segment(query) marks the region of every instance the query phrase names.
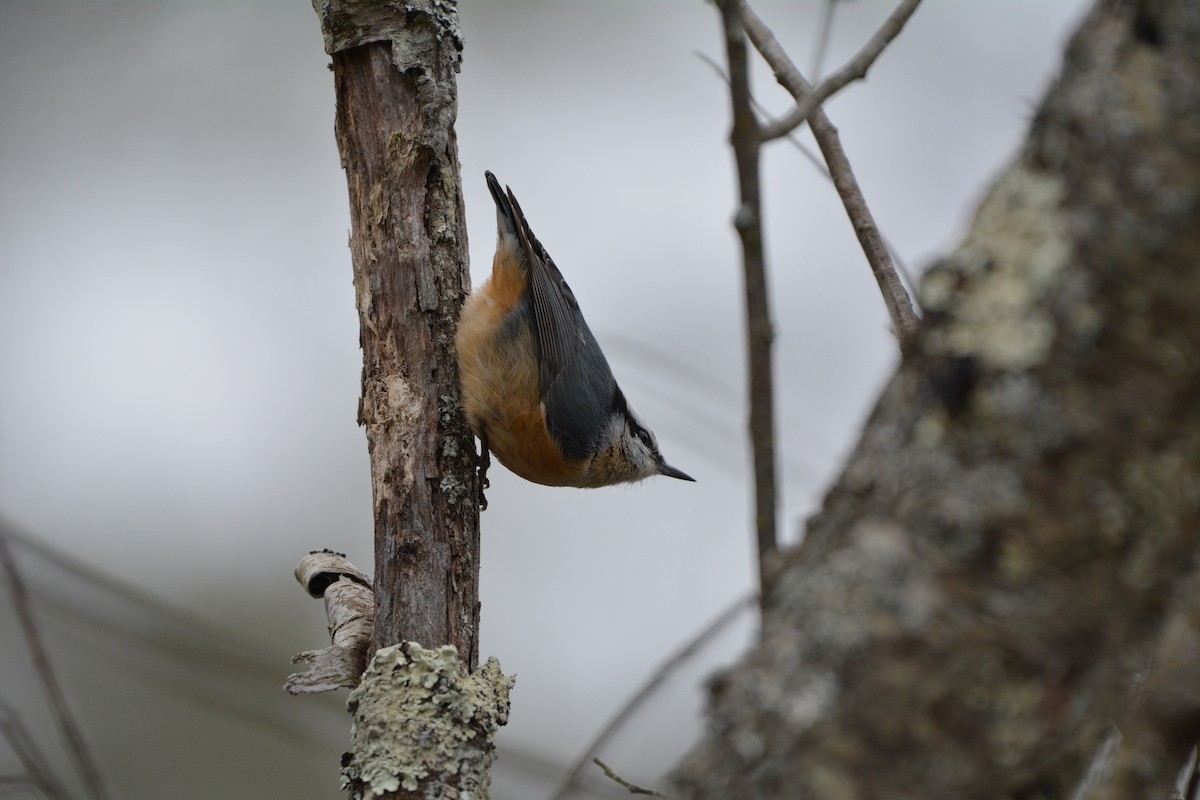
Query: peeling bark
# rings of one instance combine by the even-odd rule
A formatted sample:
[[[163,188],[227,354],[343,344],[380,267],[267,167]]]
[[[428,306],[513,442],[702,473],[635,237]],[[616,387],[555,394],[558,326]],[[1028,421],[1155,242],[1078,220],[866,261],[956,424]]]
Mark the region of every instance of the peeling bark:
[[[284,688],[291,694],[318,693],[359,686],[370,646],[375,606],[371,579],[347,561],[344,555],[330,550],[313,551],[302,559],[295,571],[296,578],[311,597],[324,599],[331,643],[330,647],[312,651],[305,651],[292,658],[293,663],[306,665],[304,671],[289,675]]]
[[[1102,0],[1071,39],[1061,76],[1042,103],[1022,152],[987,195],[962,246],[927,274],[920,295],[927,313],[917,342],[885,390],[859,443],[799,549],[788,554],[766,603],[762,640],[743,662],[713,682],[709,734],[676,770],[674,798],[1071,797],[1116,725],[1124,736],[1083,796],[1168,798],[1175,774],[1200,736],[1200,701],[1193,687],[1200,658],[1191,574],[1200,533],[1200,50],[1200,7],[1192,0]]]
[[[494,732],[507,718],[509,686],[494,658],[478,671],[479,493],[474,442],[460,404],[453,336],[459,311],[470,285],[465,224],[454,123],[457,107],[456,79],[462,46],[454,4],[445,0],[313,0],[333,66],[337,102],[336,134],[349,189],[352,228],[350,242],[364,362],[358,422],[365,426],[370,455],[375,527],[375,609],[370,649],[374,656],[349,700],[354,719],[353,747],[343,764],[343,783],[354,798],[485,798],[494,754]],[[338,642],[307,681],[324,685],[346,680],[342,662],[371,654],[338,652]]]
[[[458,311],[470,285],[465,227],[454,123],[457,105],[456,80],[462,43],[453,6],[442,1],[404,2],[314,0],[328,52],[332,55],[337,100],[336,133],[349,188],[352,229],[350,241],[364,361],[359,422],[365,426],[370,454],[375,520],[375,614],[373,649],[409,640],[431,647],[453,644],[469,669],[477,663],[479,535],[474,441],[461,410],[453,342]]]

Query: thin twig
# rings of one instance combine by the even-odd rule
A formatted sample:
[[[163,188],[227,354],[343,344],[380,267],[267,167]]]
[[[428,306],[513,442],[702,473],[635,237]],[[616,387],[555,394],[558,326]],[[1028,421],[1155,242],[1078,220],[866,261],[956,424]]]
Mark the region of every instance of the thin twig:
[[[756,601],[756,595],[750,594],[739,598],[696,634],[668,659],[662,663],[640,688],[635,692],[606,724],[573,764],[566,777],[549,799],[563,800],[580,785],[585,769],[629,720],[681,665],[688,661]]]
[[[35,787],[52,800],[66,800],[66,796],[55,780],[45,758],[13,708],[0,701],[0,732],[23,767],[28,784]]]
[[[15,612],[20,622],[35,668],[54,713],[61,733],[83,782],[96,800],[108,800],[109,796],[101,778],[99,770],[86,744],[84,737],[69,708],[64,694],[52,668],[33,615],[27,591],[10,546],[7,531],[0,526],[0,559],[9,588]]]
[[[738,0],[718,0],[726,46],[733,122],[729,140],[734,153],[739,187],[739,206],[733,222],[741,243],[744,276],[748,361],[749,427],[754,472],[755,500],[755,523],[761,597],[768,593],[777,547],[776,523],[777,501],[775,454],[772,349],[774,333],[770,312],[763,240],[760,175],[760,126],[753,109],[746,39]]]
[[[900,32],[919,4],[921,0],[903,0],[875,34],[847,64],[819,84],[815,89],[801,97],[796,97],[797,105],[788,115],[762,127],[761,134],[763,140],[767,141],[781,137],[805,122],[822,103],[835,93],[850,83],[865,77],[869,69],[887,46]]]
[[[810,73],[814,81],[819,81],[824,67],[824,63],[831,37],[832,27],[835,10],[838,0],[826,0],[822,8],[821,20],[818,26],[818,33],[813,61]]]
[[[862,248],[879,286],[902,351],[906,351],[915,339],[919,323],[910,298],[900,278],[859,186],[839,139],[837,129],[820,108],[815,108],[810,123],[815,138],[829,167],[830,174]],[[753,44],[770,66],[779,81],[798,101],[810,91],[811,87],[766,25],[745,2],[739,2],[746,32]]]
[[[826,179],[830,178],[829,172],[823,160],[810,149],[793,134],[789,134],[785,137]],[[729,78],[723,67],[710,56],[701,51],[694,51],[694,55],[713,70],[724,83],[729,87]],[[752,97],[751,100],[754,111],[762,118],[766,118],[769,114],[756,98]]]
[[[822,176],[831,182],[835,183],[826,163],[802,142],[793,131],[784,138],[798,150]],[[914,278],[899,254],[898,249],[880,231],[879,236],[884,245],[891,260],[901,277],[904,285],[911,290],[916,286]],[[704,52],[696,51],[695,55],[708,66],[728,85],[729,80],[723,68]],[[858,188],[852,172],[849,173],[849,188],[861,198],[861,193]],[[766,111],[756,99],[752,98],[754,110],[762,117],[767,116]],[[874,223],[868,208],[866,212],[867,231]],[[840,151],[840,146],[837,141],[835,128],[833,142]],[[821,126],[823,131],[828,132],[828,128]],[[866,201],[861,201],[864,208]]]
[[[811,125],[819,147],[829,166],[832,179],[881,292],[901,351],[906,353],[915,340],[920,323],[909,294],[899,276],[888,247],[875,222],[840,141],[837,129],[821,110],[813,116]]]
[[[603,770],[606,776],[624,788],[628,790],[630,794],[650,796],[660,798],[666,798],[666,795],[652,789],[641,787],[626,780],[618,775],[606,764],[597,757],[592,761]]]

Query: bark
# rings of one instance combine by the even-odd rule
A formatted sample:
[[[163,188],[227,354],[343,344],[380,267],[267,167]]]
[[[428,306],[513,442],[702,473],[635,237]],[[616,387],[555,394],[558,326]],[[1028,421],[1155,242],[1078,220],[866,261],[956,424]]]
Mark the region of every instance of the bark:
[[[692,798],[1073,797],[1129,797],[1168,798],[1175,773],[1200,735],[1200,699],[1194,689],[1200,658],[1194,565],[1200,529],[1200,52],[1200,7],[1192,0],[1101,0],[1067,48],[1061,76],[1042,104],[1021,152],[987,195],[962,246],[927,274],[920,292],[927,313],[917,341],[882,395],[860,441],[799,549],[786,554],[766,605],[761,641],[742,663],[713,681],[708,735],[678,767],[671,796]]]
[[[479,533],[474,442],[461,411],[453,345],[458,310],[469,287],[468,257],[454,123],[457,105],[456,80],[462,44],[454,8],[437,1],[397,3],[315,0],[328,52],[332,55],[337,100],[336,133],[349,188],[352,228],[350,241],[364,361],[359,422],[365,426],[370,453],[375,525],[375,620],[373,650],[407,640],[431,647],[452,644],[469,669],[477,663]]]
[[[458,312],[469,287],[466,235],[454,123],[457,106],[456,79],[462,46],[454,4],[441,0],[314,0],[336,81],[336,136],[348,182],[352,227],[350,242],[364,362],[358,422],[365,426],[371,461],[375,532],[373,658],[348,702],[355,719],[352,750],[343,761],[343,784],[354,798],[486,798],[496,730],[507,719],[510,684],[494,659],[478,671],[479,492],[474,443],[461,408],[453,343]]]
[[[291,694],[321,693],[342,688],[353,689],[360,684],[370,648],[375,605],[371,579],[347,560],[343,554],[328,550],[310,552],[301,560],[294,573],[298,581],[312,597],[324,599],[331,647],[303,652],[293,657],[292,663],[304,665],[304,670],[289,676],[283,688]]]
[[[491,766],[495,758],[495,733],[507,720],[513,678],[502,675],[498,661],[491,657],[480,669],[468,675],[452,647],[427,650],[411,642],[380,649],[364,674],[361,684],[350,693],[347,704],[354,719],[352,749],[343,766],[343,788],[350,788],[352,799],[410,798],[424,800],[487,800]]]

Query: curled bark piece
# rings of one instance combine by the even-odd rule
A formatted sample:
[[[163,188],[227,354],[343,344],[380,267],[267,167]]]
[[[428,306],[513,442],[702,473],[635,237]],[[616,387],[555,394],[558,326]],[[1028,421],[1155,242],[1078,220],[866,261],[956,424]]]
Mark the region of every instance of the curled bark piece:
[[[301,560],[294,573],[296,578],[311,596],[318,599],[324,596],[328,587],[343,576],[370,589],[372,585],[371,578],[359,570],[347,560],[345,555],[328,549],[311,552]]]
[[[311,553],[303,558],[295,572],[297,579],[309,594],[316,598],[324,598],[332,646],[324,649],[302,652],[293,658],[293,663],[308,664],[307,671],[291,674],[284,685],[290,694],[327,692],[340,688],[353,688],[359,684],[365,665],[373,625],[374,603],[371,579],[347,561],[344,555],[326,550]]]

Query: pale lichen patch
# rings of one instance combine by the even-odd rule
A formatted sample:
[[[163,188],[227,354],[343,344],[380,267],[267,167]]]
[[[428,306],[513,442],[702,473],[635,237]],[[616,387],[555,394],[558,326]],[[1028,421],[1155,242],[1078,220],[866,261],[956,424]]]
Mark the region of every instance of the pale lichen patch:
[[[413,390],[409,381],[401,374],[395,374],[387,377],[386,381],[387,397],[389,416],[403,425],[413,425],[422,417],[422,401]]]
[[[920,289],[924,308],[946,314],[946,323],[930,330],[927,345],[931,352],[981,358],[986,364],[1001,369],[1024,370],[1043,362],[1057,334],[1053,314],[1046,301],[1072,251],[1062,208],[1065,186],[1062,179],[1018,161],[1002,175],[979,209],[970,234],[957,253],[930,273]]]
[[[495,757],[494,733],[507,721],[510,691],[515,679],[502,674],[498,660],[490,659],[477,672],[467,675],[453,646],[427,650],[414,643],[407,642],[377,651],[360,684],[349,696],[348,707],[353,715],[352,758],[343,768],[343,788],[354,788],[355,796],[368,800],[386,792],[423,790],[427,800],[456,797],[460,800],[487,800],[491,764]]]
[[[869,640],[872,636],[901,637],[920,635],[945,605],[946,599],[937,588],[928,563],[919,558],[913,534],[880,518],[861,521],[847,532],[848,546],[831,556],[818,579],[799,585],[783,584],[778,589],[780,602],[806,609],[807,634],[805,644],[814,653],[850,650]],[[791,636],[790,629],[777,630],[768,625],[764,636]],[[813,692],[812,698],[827,698],[831,703],[836,692]],[[849,618],[845,610],[850,606],[863,609],[864,613]],[[843,599],[840,605],[829,600],[840,593]],[[810,705],[814,710],[824,707],[824,701]],[[761,685],[756,691],[770,690]]]

